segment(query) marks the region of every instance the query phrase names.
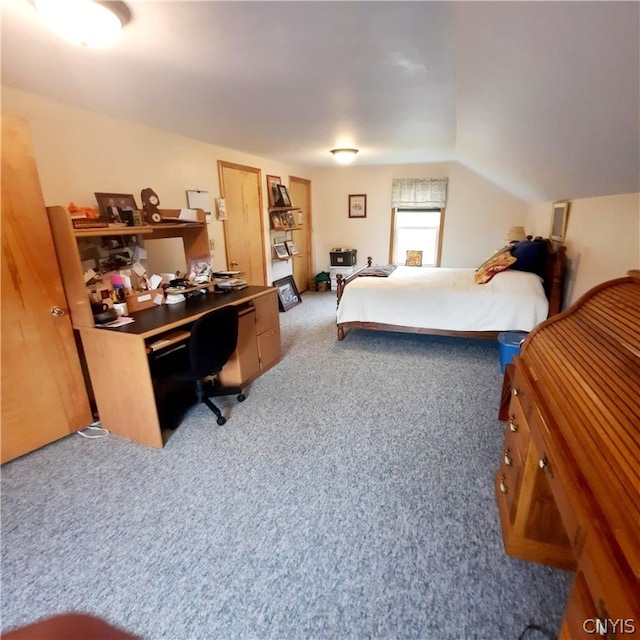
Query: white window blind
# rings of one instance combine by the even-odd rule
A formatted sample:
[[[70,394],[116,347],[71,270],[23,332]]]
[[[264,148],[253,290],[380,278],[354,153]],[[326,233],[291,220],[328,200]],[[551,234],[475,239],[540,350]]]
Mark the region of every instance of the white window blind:
[[[392,184],[392,204],[393,208],[442,209],[446,207],[447,195],[448,178],[430,179],[405,178],[403,179],[393,179]]]

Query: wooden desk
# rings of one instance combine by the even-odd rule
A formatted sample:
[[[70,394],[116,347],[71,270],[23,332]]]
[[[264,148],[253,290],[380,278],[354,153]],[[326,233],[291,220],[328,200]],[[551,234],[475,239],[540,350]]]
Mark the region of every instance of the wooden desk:
[[[239,291],[203,294],[173,305],[162,305],[132,314],[136,322],[116,328],[78,327],[102,427],[114,433],[145,445],[160,448],[164,445],[149,367],[148,346],[166,335],[181,329],[188,329],[189,325],[207,312],[229,304],[238,306],[241,318],[237,351],[220,376],[224,384],[246,384],[279,361],[281,356],[277,293],[274,287],[251,286]]]
[[[515,370],[511,386],[511,399],[500,468],[496,475],[496,493],[506,553],[520,558],[548,564],[577,572],[559,638],[570,640],[604,635],[608,638],[640,637],[640,272],[630,273],[630,277],[609,281],[591,290],[567,311],[541,324],[528,337],[515,361]]]

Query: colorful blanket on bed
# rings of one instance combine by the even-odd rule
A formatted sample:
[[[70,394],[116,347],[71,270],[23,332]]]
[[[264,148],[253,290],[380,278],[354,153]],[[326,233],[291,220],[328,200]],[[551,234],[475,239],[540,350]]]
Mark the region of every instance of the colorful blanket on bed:
[[[398,267],[395,265],[374,265],[365,268],[358,273],[358,276],[368,276],[383,277],[387,277]]]

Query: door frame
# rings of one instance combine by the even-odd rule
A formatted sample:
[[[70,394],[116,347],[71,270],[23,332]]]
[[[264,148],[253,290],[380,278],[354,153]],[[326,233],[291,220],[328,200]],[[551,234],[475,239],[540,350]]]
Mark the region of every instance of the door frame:
[[[258,192],[259,214],[261,238],[262,242],[263,285],[267,287],[267,264],[265,244],[265,229],[264,212],[262,204],[263,200],[262,187],[262,172],[260,168],[240,164],[221,160],[217,161],[220,197],[225,199],[223,172],[224,168],[239,170],[257,174],[258,184]],[[227,266],[229,269],[229,252],[226,221],[223,219],[223,233],[225,245],[225,251]]]
[[[289,185],[292,182],[297,182],[305,185],[308,187],[309,199],[309,206],[307,214],[307,222],[305,226],[304,232],[306,236],[308,250],[307,255],[307,270],[310,279],[313,278],[313,255],[312,232],[312,182],[310,179],[289,175]]]

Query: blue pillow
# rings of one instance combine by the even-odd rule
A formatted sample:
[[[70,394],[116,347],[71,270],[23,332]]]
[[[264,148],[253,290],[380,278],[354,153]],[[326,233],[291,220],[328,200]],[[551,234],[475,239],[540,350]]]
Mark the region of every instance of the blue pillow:
[[[518,259],[511,267],[511,269],[525,271],[535,273],[544,279],[547,246],[544,240],[531,240],[527,239],[517,243],[511,250],[511,254]]]

